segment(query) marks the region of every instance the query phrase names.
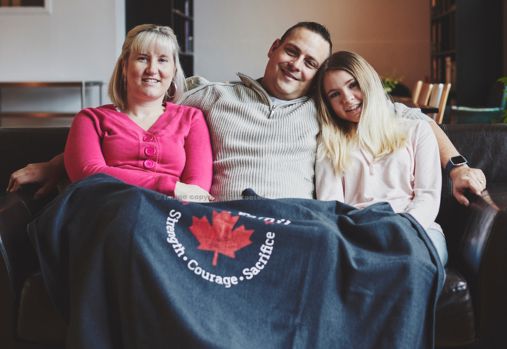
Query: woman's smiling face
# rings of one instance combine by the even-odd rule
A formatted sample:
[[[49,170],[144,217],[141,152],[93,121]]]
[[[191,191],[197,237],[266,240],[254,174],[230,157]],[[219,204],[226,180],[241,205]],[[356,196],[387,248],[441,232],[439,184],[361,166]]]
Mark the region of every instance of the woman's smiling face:
[[[355,78],[347,72],[342,70],[331,70],[327,72],[326,71],[323,82],[323,88],[327,101],[337,116],[344,120],[355,123],[358,123],[360,119],[362,110],[363,94]]]
[[[166,92],[169,88],[175,73],[175,67],[173,55],[168,45],[164,45],[164,41],[160,41],[151,45],[141,52],[131,52],[125,67],[127,80],[127,95],[130,102],[139,102],[153,100],[158,100],[162,101]]]

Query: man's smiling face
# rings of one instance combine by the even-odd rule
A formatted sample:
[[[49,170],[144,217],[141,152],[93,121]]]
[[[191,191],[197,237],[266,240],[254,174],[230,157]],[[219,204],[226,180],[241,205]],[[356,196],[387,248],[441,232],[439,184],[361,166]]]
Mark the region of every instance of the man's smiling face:
[[[288,35],[284,41],[277,39],[271,47],[268,54],[269,60],[267,64],[262,82],[265,89],[273,96],[280,99],[287,100],[295,99],[300,97],[306,95],[311,85],[312,80],[323,61],[328,57],[330,48],[328,42],[319,34],[304,28],[296,28]]]

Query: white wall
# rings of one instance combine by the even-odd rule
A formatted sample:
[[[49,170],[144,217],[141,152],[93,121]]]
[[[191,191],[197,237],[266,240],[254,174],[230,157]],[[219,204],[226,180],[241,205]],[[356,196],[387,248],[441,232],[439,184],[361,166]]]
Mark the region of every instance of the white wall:
[[[50,81],[93,80],[108,81],[116,58],[120,51],[125,31],[125,10],[124,0],[52,0],[52,13],[10,14],[0,13],[0,81]],[[63,89],[49,90],[31,89],[27,91],[10,89],[3,89],[2,94],[2,111],[13,111],[35,110],[44,111],[77,111],[80,107],[79,89],[75,91]],[[93,99],[86,101],[91,105],[98,105],[98,93],[93,89]]]
[[[415,80],[429,75],[429,1],[424,0],[231,0],[195,0],[195,72],[212,80],[237,80],[235,73],[241,71],[256,77],[262,76],[267,58],[266,54],[273,40],[278,37],[291,25],[302,20],[313,20],[326,24],[332,35],[335,49],[353,50],[365,56],[383,76],[403,77],[403,82],[411,88]],[[116,58],[119,53],[125,30],[124,0],[52,0],[52,14],[0,14],[0,81],[11,81],[100,80],[107,84]],[[52,92],[8,90],[2,90],[2,109],[15,111],[28,110],[48,111],[55,110],[73,112],[80,108],[78,91],[59,89]],[[88,105],[98,105],[98,99],[94,89],[92,98],[86,101]]]
[[[286,29],[297,22],[305,20],[317,21],[327,26],[331,33],[335,50],[354,50],[369,60],[381,75],[402,78],[404,83],[411,88],[415,81],[429,75],[430,67],[430,28],[430,5],[428,0],[258,0],[194,0],[195,22],[195,73],[215,81],[230,80],[237,80],[235,73],[239,71],[258,77],[262,76],[267,58],[266,54],[273,40],[281,36]]]

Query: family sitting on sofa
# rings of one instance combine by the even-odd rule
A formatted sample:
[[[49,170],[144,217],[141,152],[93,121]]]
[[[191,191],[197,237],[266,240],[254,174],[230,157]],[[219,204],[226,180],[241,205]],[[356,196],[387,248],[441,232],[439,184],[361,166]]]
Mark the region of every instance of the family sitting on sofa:
[[[441,129],[421,111],[388,101],[377,73],[359,54],[343,51],[333,53],[329,32],[317,22],[300,22],[288,29],[270,48],[263,78],[256,80],[239,73],[240,82],[214,84],[195,77],[186,82],[193,88],[183,93],[185,82],[179,61],[177,40],[170,27],[139,25],[128,33],[108,88],[112,104],[83,110],[73,120],[64,153],[45,163],[31,164],[13,173],[7,191],[15,191],[26,183],[40,182],[39,196],[49,192],[65,173],[74,184],[31,225],[30,233],[37,250],[48,290],[69,323],[68,346],[73,347],[138,347],[148,339],[156,347],[165,347],[168,340],[179,340],[190,347],[258,347],[264,336],[253,337],[270,329],[265,346],[324,347],[422,348],[433,346],[433,316],[447,258],[444,234],[435,221],[440,201],[442,166],[452,180],[454,197],[467,206],[466,189],[478,195],[486,188],[484,172],[468,167]],[[243,253],[242,249],[257,241],[260,248],[252,267],[237,273],[230,261]],[[129,297],[144,298],[140,305],[129,307],[113,326],[104,309],[116,309],[114,295],[124,296],[127,303]],[[164,250],[150,239],[153,222],[162,217],[169,249]],[[200,251],[214,251],[212,273],[198,259],[187,254],[194,238]],[[175,330],[159,333],[146,330],[156,318],[168,316]],[[215,288],[224,279],[237,281],[238,296]],[[132,194],[130,186],[96,174],[107,174],[130,185],[155,190]],[[192,259],[186,265],[194,279],[176,270],[183,258]],[[264,319],[266,308],[290,321]],[[373,330],[363,318],[373,315],[380,326]],[[248,312],[226,317],[224,308],[234,312],[243,305]],[[327,273],[318,270],[318,257],[331,266]],[[267,289],[276,294],[276,302],[265,302]],[[317,297],[303,307],[294,301]],[[216,300],[224,296],[236,309]],[[99,202],[107,202],[107,208],[97,213]],[[195,276],[210,283],[194,285]],[[90,335],[98,330],[91,324],[101,324],[100,335]],[[253,232],[271,228],[259,238]],[[123,286],[133,290],[130,294],[118,291]],[[285,262],[272,253],[278,248]],[[165,195],[179,200],[160,200]],[[369,342],[361,335],[369,331]],[[105,248],[114,241],[114,249]]]

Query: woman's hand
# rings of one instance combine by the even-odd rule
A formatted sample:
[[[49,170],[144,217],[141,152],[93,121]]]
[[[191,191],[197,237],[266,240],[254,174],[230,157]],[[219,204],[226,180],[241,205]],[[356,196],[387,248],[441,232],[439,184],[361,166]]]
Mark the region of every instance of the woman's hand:
[[[34,197],[39,198],[46,196],[55,190],[56,190],[58,184],[62,177],[62,170],[59,165],[49,161],[50,162],[45,162],[29,164],[23,168],[14,172],[11,174],[7,188],[7,192],[13,192],[19,190],[23,184],[40,183],[41,187],[35,192]]]
[[[174,193],[175,198],[179,200],[185,201],[198,202],[208,202],[213,201],[216,199],[207,192],[207,191],[196,185],[190,184],[186,184],[181,182],[177,182],[175,186]]]

